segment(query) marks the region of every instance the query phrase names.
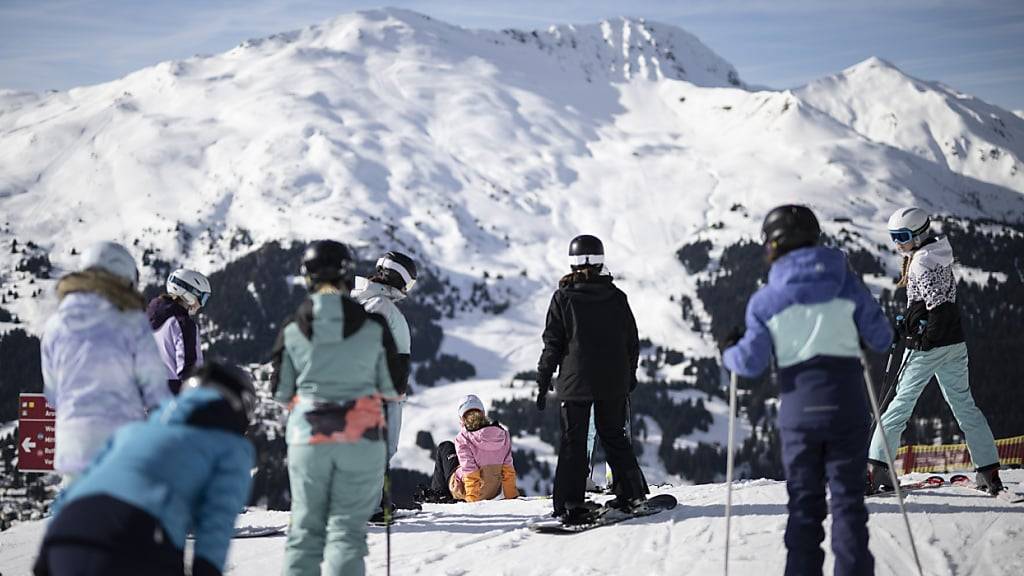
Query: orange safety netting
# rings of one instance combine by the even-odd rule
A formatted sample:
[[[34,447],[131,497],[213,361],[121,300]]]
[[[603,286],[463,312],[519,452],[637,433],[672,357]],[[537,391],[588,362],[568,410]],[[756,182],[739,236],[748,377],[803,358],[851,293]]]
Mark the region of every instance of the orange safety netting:
[[[901,447],[897,452],[895,465],[897,470],[902,469],[903,474],[914,472],[934,473],[970,470],[974,468],[966,444],[953,444],[951,445],[911,445]],[[1001,439],[996,441],[1001,466],[1006,467],[1024,465],[1024,435]]]

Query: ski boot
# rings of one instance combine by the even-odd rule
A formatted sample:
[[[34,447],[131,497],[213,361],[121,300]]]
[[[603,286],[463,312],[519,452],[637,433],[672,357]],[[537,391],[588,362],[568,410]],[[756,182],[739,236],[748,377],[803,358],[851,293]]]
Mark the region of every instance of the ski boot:
[[[635,498],[624,498],[620,496],[616,496],[615,498],[606,503],[606,506],[620,511],[627,514],[634,514],[642,512],[646,509],[646,497],[642,496]]]
[[[395,508],[394,505],[390,505],[390,510],[386,510],[382,507],[379,511],[376,512],[370,517],[369,522],[375,524],[385,524],[392,520]]]
[[[999,476],[999,463],[978,469],[976,473],[976,484],[979,489],[986,491],[993,495],[996,495],[1004,490],[1004,486]]]
[[[885,463],[875,460],[869,459],[868,462],[865,495],[871,495],[894,490],[891,480],[888,467]]]
[[[601,507],[594,502],[584,502],[583,505],[571,507],[567,508],[566,512],[561,517],[562,523],[566,525],[575,525],[588,524],[594,522],[597,518],[596,513]]]
[[[601,508],[600,504],[590,501],[585,501],[581,504],[567,507],[566,509],[556,510],[551,514],[552,517],[561,519],[564,524],[585,524],[593,521],[593,514]]]
[[[422,484],[419,484],[413,496],[414,503],[436,503],[445,504],[458,502],[448,493],[433,489]]]

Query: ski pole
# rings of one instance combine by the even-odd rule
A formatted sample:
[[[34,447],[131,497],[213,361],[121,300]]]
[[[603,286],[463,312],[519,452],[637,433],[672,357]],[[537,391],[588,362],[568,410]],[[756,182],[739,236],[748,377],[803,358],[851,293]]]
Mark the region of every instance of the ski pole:
[[[726,524],[725,531],[725,542],[724,575],[728,576],[729,570],[729,559],[731,516],[732,485],[734,469],[734,435],[736,404],[736,393],[738,377],[736,373],[732,373],[730,379],[729,406],[728,433],[728,445],[726,479],[727,494],[726,494],[725,517]]]
[[[384,444],[385,456],[384,495],[384,503],[383,507],[386,537],[386,576],[390,576],[391,554],[391,538],[392,504],[389,453],[389,438],[390,432],[389,413],[386,401],[381,405],[384,409],[385,431],[385,440]]]
[[[914,352],[912,349],[907,349],[901,364],[894,378],[890,380],[884,394],[879,406],[880,410],[885,410],[897,391],[899,382],[910,359]],[[872,427],[872,432],[878,421],[874,420]]]
[[[917,570],[919,576],[924,576],[915,542],[904,503],[899,481],[895,471],[894,458],[886,436],[884,426],[880,426],[876,428],[880,434],[885,451],[890,477],[907,532]],[[880,410],[871,380],[871,376],[866,357],[862,349],[861,358],[866,388],[873,413],[876,422],[880,422]]]

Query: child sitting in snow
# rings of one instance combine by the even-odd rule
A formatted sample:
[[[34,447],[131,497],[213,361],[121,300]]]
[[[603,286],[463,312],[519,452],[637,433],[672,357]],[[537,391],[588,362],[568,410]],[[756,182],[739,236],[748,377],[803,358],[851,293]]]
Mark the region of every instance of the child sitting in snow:
[[[473,502],[495,498],[501,491],[506,499],[517,498],[516,475],[513,464],[510,434],[496,422],[491,422],[486,416],[483,404],[476,395],[468,395],[461,402],[458,411],[462,427],[454,442],[446,441],[438,445],[431,490],[435,499],[452,499]]]

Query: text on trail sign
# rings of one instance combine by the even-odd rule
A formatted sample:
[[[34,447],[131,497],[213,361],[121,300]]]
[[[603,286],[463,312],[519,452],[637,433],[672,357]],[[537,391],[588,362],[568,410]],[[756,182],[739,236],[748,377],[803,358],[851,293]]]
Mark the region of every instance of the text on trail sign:
[[[18,453],[18,469],[23,472],[51,472],[54,467],[55,443],[55,425],[56,415],[54,411],[47,403],[45,397],[41,394],[21,394],[19,400]]]

